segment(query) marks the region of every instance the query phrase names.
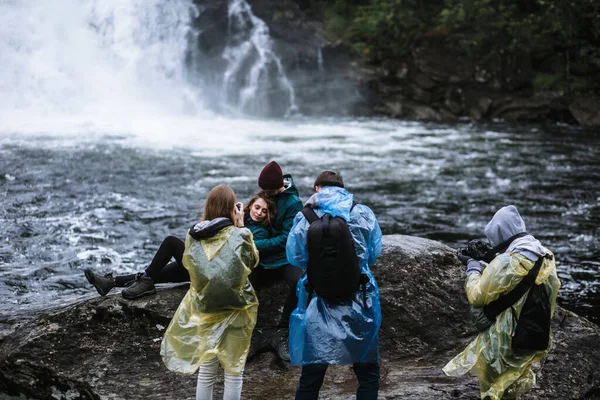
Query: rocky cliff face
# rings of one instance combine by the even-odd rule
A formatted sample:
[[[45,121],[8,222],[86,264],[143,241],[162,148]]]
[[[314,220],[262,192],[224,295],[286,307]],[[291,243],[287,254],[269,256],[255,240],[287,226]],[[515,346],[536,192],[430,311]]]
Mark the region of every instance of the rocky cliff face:
[[[0,398],[41,399],[191,399],[195,397],[195,376],[175,375],[163,366],[159,353],[160,340],[173,313],[187,289],[187,284],[161,288],[156,295],[133,301],[124,300],[118,293],[102,298],[95,295],[61,309],[13,318],[0,317]],[[468,309],[462,287],[464,278],[463,269],[451,249],[437,242],[413,237],[396,235],[384,237],[384,251],[373,270],[381,288],[383,320],[380,337],[382,374],[380,399],[479,399],[477,379],[466,376],[458,379],[446,377],[440,369],[477,334],[468,319]],[[537,368],[537,386],[523,399],[593,399],[600,394],[600,350],[597,345],[600,339],[599,327],[559,307],[553,321],[554,343],[550,355]],[[278,360],[272,352],[265,352],[246,365],[243,391],[245,399],[293,399],[300,369]],[[321,396],[328,399],[351,399],[357,385],[350,366],[332,366],[328,372]],[[276,286],[260,294],[259,325],[267,331],[273,328],[273,318],[283,301],[284,286]],[[218,382],[217,398],[221,396],[222,382]]]
[[[540,122],[563,122],[596,127],[600,122],[600,115],[597,106],[600,100],[591,96],[570,97],[561,92],[533,91],[532,82],[534,77],[531,58],[527,52],[521,49],[512,50],[498,46],[486,51],[471,48],[458,37],[423,37],[414,41],[406,59],[378,59],[377,54],[370,57],[357,57],[347,44],[329,42],[321,22],[309,19],[302,9],[303,0],[248,0],[254,14],[267,24],[275,51],[295,91],[297,111],[304,115],[315,116],[379,116],[415,120],[449,122],[465,119],[477,121]],[[193,67],[201,70],[206,82],[219,83],[226,64],[223,54],[229,35],[227,0],[195,0],[201,11],[195,21],[198,35],[192,46],[195,52]],[[287,93],[275,84],[264,84],[262,90],[264,97],[262,103],[269,103],[260,111],[264,115],[281,116],[285,111]],[[222,91],[221,87],[212,87],[207,90]]]
[[[322,25],[318,22],[309,20],[295,2],[288,0],[250,0],[251,13],[266,23],[273,51],[280,60],[285,76],[293,86],[297,111],[303,115],[324,116],[353,114],[358,106],[363,103],[365,98],[358,90],[361,85],[357,70],[351,67],[349,53],[345,50],[341,51],[327,43]],[[188,56],[189,67],[203,77],[198,84],[207,90],[216,93],[227,91],[224,74],[230,63],[227,59],[227,49],[236,39],[248,38],[247,54],[236,70],[228,72],[238,76],[230,81],[239,88],[248,83],[251,70],[261,58],[260,52],[266,50],[265,43],[252,38],[252,29],[257,23],[246,15],[241,16],[243,29],[233,33],[228,0],[195,0],[199,10],[193,22],[197,35],[191,42],[191,49]],[[289,96],[285,88],[277,84],[281,77],[275,73],[276,65],[266,65],[260,74],[256,102],[264,105],[258,110],[246,109],[250,112],[258,112],[259,116],[281,116],[286,113]],[[242,49],[238,48],[234,51],[240,53]]]
[[[498,47],[487,50],[471,49],[457,38],[449,37],[423,37],[413,43],[410,53],[404,60],[385,60],[375,63],[362,63],[362,70],[372,77],[368,86],[372,88],[370,105],[373,112],[403,118],[444,122],[454,121],[464,118],[474,121],[545,122],[561,122],[591,126],[596,125],[598,117],[597,100],[593,96],[573,98],[559,91],[535,91],[532,85],[534,76],[530,54],[524,51]]]

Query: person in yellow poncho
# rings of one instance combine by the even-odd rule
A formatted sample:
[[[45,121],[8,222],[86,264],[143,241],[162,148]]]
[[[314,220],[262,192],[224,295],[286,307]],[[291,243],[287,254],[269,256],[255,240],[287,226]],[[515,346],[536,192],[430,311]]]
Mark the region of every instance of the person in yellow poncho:
[[[534,285],[544,285],[551,307],[551,314],[554,313],[560,282],[557,275],[553,254],[532,236],[526,233],[525,224],[516,208],[511,205],[499,209],[485,228],[485,234],[493,247],[506,243],[505,250],[495,257],[484,269],[479,261],[459,257],[467,267],[465,289],[469,303],[474,307],[483,307],[516,287],[540,257],[544,257]],[[512,350],[512,336],[527,296],[524,295],[510,307],[499,314],[489,327],[480,333],[475,340],[470,343],[465,350],[448,363],[442,370],[449,376],[458,376],[469,372],[478,377],[482,399],[514,399],[531,389],[535,383],[535,376],[531,368],[533,363],[540,361],[548,352],[551,345],[545,350]],[[523,234],[514,240],[510,239]]]
[[[232,189],[224,185],[219,185],[210,192],[206,201],[202,219],[189,230],[185,242],[185,249],[182,262],[189,273],[191,286],[175,313],[161,343],[161,354],[164,363],[169,370],[185,374],[191,374],[198,370],[196,399],[211,399],[219,363],[224,369],[224,400],[241,399],[242,376],[257,315],[258,301],[254,290],[248,279],[248,275],[258,262],[258,254],[251,231],[243,226],[243,212]]]

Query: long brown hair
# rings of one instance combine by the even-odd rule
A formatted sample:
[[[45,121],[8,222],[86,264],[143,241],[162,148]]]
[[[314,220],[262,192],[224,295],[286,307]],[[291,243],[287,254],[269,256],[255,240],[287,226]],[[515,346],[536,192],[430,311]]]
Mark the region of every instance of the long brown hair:
[[[262,199],[266,202],[267,206],[267,213],[266,217],[260,224],[266,228],[270,228],[274,222],[276,217],[276,205],[263,191],[259,191],[247,202],[244,208],[244,216],[246,217],[250,214],[250,209],[256,200]]]
[[[221,217],[228,218],[233,222],[235,222],[235,218],[234,209],[236,201],[236,196],[233,190],[227,185],[222,184],[213,188],[209,194],[205,202],[203,215],[202,217],[202,221],[207,220],[212,220]]]

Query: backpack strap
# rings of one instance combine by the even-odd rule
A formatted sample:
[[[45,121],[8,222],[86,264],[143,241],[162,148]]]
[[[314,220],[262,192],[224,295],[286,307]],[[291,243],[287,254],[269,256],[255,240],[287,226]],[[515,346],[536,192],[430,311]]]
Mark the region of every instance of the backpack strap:
[[[307,278],[304,284],[305,289],[307,292],[307,301],[306,306],[308,307],[312,299],[314,291],[314,289],[308,280]]]
[[[543,262],[545,258],[552,258],[552,256],[548,254],[544,256],[539,257],[534,266],[522,280],[509,292],[501,296],[483,307],[483,311],[485,315],[490,321],[494,321],[498,315],[518,301],[532,286],[534,284]]]
[[[309,223],[310,224],[319,219],[319,218],[312,208],[308,205],[306,205],[301,211]]]
[[[501,253],[505,251],[510,245],[513,241],[521,237],[529,235],[527,232],[521,232],[512,236],[503,242],[494,247],[485,253],[482,260],[489,263],[495,258],[497,253]]]
[[[301,211],[302,213],[310,224],[317,220],[319,218],[311,206],[307,205],[305,205],[303,209]],[[350,211],[351,212],[357,203],[353,201]]]

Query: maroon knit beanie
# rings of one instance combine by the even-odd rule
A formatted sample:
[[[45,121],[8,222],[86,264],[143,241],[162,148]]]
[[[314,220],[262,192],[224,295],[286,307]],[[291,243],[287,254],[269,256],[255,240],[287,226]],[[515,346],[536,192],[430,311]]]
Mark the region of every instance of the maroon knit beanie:
[[[280,189],[283,185],[283,177],[282,170],[278,163],[274,161],[270,161],[262,170],[259,176],[258,181],[258,185],[261,189],[265,190],[276,189]]]

